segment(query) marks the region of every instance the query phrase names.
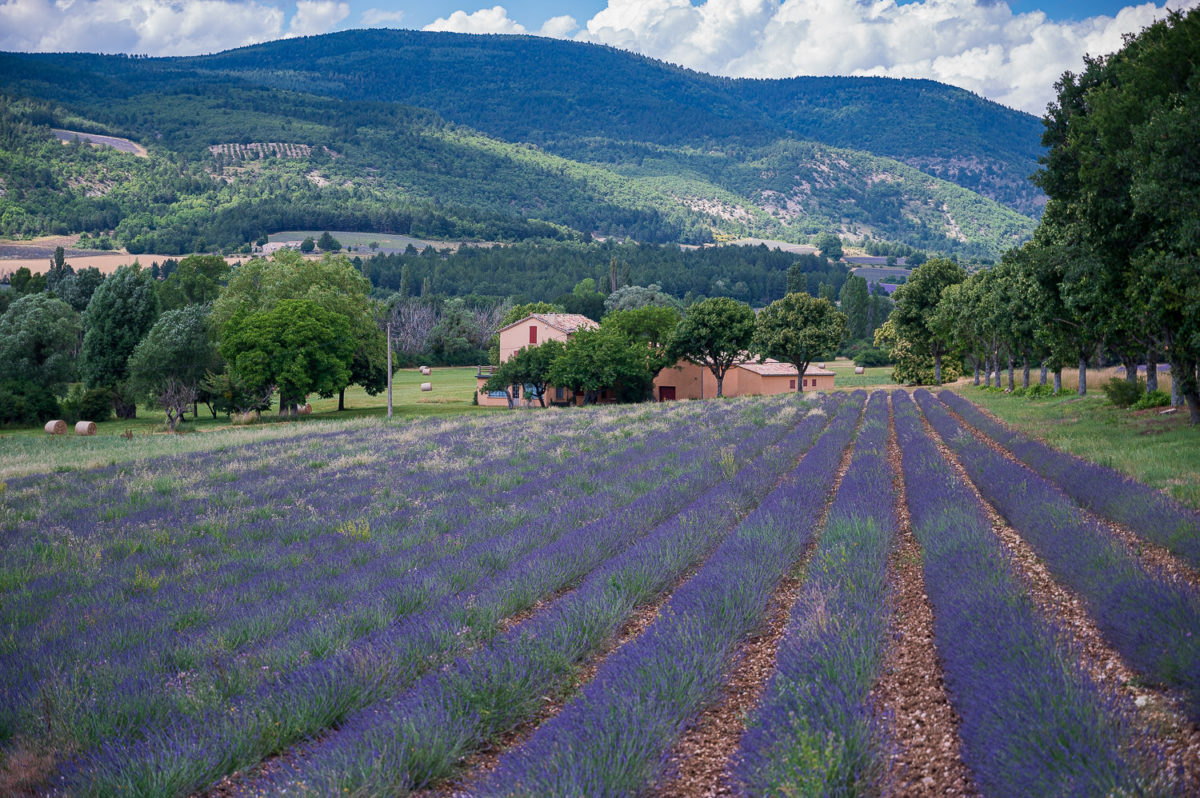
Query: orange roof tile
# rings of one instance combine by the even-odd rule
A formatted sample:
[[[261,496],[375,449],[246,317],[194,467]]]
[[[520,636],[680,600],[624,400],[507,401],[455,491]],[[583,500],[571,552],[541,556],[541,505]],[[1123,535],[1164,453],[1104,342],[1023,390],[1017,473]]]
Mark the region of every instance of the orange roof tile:
[[[798,374],[796,367],[792,364],[768,358],[762,363],[751,360],[736,364],[741,368],[763,376],[787,376],[794,377]],[[805,376],[811,377],[816,376],[835,376],[835,372],[826,369],[822,369],[810,364],[805,371]]]

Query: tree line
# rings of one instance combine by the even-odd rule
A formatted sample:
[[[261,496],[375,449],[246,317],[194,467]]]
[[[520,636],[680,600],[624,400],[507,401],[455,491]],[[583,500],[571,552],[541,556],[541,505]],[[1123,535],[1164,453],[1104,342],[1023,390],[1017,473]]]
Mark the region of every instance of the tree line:
[[[946,260],[934,259],[920,267],[896,293],[897,310],[882,335],[897,347],[898,376],[914,381],[942,381],[946,357],[961,355],[987,377],[1008,368],[1010,388],[1015,387],[1014,362],[1023,366],[1022,386],[1028,386],[1031,363],[1042,366],[1041,383],[1052,370],[1058,391],[1062,367],[1074,365],[1080,370],[1078,393],[1085,394],[1087,367],[1104,356],[1123,362],[1127,381],[1139,390],[1155,392],[1158,362],[1170,363],[1173,387],[1189,407],[1191,423],[1200,423],[1197,368],[1200,361],[1200,191],[1194,155],[1200,151],[1200,66],[1195,57],[1200,39],[1200,10],[1172,13],[1131,38],[1115,54],[1087,59],[1080,74],[1066,73],[1056,84],[1057,98],[1044,118],[1046,154],[1036,180],[1050,198],[1032,241],[1009,251],[993,269],[970,275]],[[1139,384],[1138,364],[1146,365],[1146,385]]]
[[[675,264],[735,276],[770,270],[784,283],[779,300],[802,296],[844,310],[838,340],[822,355],[842,351],[871,355],[870,339],[892,308],[885,294],[868,294],[866,282],[819,255],[792,256],[760,247],[692,251],[629,245],[593,245],[591,252],[572,247],[524,248],[536,260],[571,252],[577,264],[606,264],[599,278],[583,277],[564,293],[523,303],[527,296],[451,295],[434,290],[429,276],[457,256],[429,250],[400,258],[401,273],[413,259],[427,266],[420,290],[391,291],[367,278],[397,258],[349,259],[327,233],[318,260],[287,248],[233,268],[218,255],[193,255],[144,268],[135,262],[106,277],[94,268],[74,270],[59,247],[44,275],[20,269],[0,292],[0,425],[36,424],[53,417],[98,419],[135,417],[139,404],[161,407],[170,428],[204,404],[213,415],[262,411],[277,397],[279,413],[293,412],[309,395],[338,396],[341,408],[346,387],[357,384],[373,395],[386,385],[387,346],[383,329],[390,325],[396,366],[498,363],[497,329],[514,320],[513,313],[569,312],[604,321],[604,334],[620,328],[626,344],[603,338],[609,368],[633,367],[627,343],[662,345],[677,326],[662,319],[686,320],[705,298],[675,295],[658,283],[634,284],[631,276],[648,274],[656,264]],[[604,377],[570,378],[585,393],[606,379],[626,398],[640,397],[648,383],[610,372]],[[513,264],[520,247],[486,250]],[[752,316],[748,303],[720,296]],[[642,368],[654,362],[642,351]],[[402,284],[417,286],[411,275]]]

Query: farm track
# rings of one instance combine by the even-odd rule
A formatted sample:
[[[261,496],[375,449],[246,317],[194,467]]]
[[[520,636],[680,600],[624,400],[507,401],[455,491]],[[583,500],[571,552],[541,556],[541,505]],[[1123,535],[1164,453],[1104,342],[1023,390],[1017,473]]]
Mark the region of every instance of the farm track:
[[[844,451],[827,498],[814,525],[814,532],[799,560],[775,590],[761,629],[742,642],[730,661],[730,670],[719,696],[689,724],[666,756],[664,768],[665,777],[647,793],[660,798],[685,798],[730,795],[735,793],[732,777],[733,759],[746,728],[746,719],[760,702],[776,664],[777,651],[805,578],[809,563],[818,544],[839,488],[852,460],[854,448],[853,441]]]
[[[1042,615],[1056,632],[1062,646],[1073,653],[1090,677],[1108,693],[1130,725],[1132,742],[1147,765],[1147,771],[1158,774],[1165,781],[1157,786],[1182,795],[1200,795],[1200,727],[1190,721],[1182,709],[1183,698],[1175,692],[1147,684],[1105,640],[1082,598],[1057,581],[1023,537],[983,495],[957,456],[922,415],[927,434],[967,488],[973,493],[991,521],[993,530],[1028,586],[1030,595]],[[968,424],[963,427],[980,435]]]
[[[889,578],[894,604],[890,630],[893,642],[875,688],[876,716],[886,728],[887,761],[879,787],[882,795],[927,798],[933,796],[977,796],[979,791],[962,759],[958,716],[950,702],[934,638],[933,609],[924,586],[923,552],[914,535],[901,464],[901,454],[896,435],[894,412],[889,415],[889,461],[897,494],[899,533],[889,561]]]
[[[1162,546],[1140,535],[1126,525],[1082,505],[1078,505],[1083,515],[1107,529],[1123,543],[1126,551],[1162,579],[1170,583],[1185,585],[1200,594],[1200,570]],[[942,406],[963,428],[969,432],[983,445],[1033,475],[1037,475],[1036,471],[1006,448],[960,415],[953,407],[942,401]]]

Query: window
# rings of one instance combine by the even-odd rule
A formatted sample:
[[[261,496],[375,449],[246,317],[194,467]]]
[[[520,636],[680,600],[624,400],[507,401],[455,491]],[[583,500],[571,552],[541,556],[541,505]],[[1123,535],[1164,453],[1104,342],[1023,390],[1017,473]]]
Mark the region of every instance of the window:
[[[564,388],[560,387],[556,387],[555,392],[555,400],[564,400],[565,396],[565,392]]]
[[[537,329],[537,325],[531,325],[529,328],[529,344],[537,344],[538,340]]]
[[[520,399],[521,393],[521,386],[518,384],[514,384],[512,387],[512,399]]]
[[[789,388],[791,389],[795,389],[796,387],[796,380],[792,378],[789,382]]]

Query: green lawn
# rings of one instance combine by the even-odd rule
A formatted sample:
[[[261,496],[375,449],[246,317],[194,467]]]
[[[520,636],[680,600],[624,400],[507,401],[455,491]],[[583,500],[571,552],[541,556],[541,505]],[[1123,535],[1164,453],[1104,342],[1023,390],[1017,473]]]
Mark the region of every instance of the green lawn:
[[[843,357],[835,360],[825,362],[825,368],[836,372],[835,383],[835,389],[844,389],[873,388],[888,389],[902,387],[892,381],[893,366],[867,367],[863,375],[854,374],[854,362]]]
[[[1140,411],[1123,410],[1112,405],[1101,394],[1079,397],[1073,394],[1050,399],[1030,399],[977,389],[968,384],[952,388],[1014,427],[1059,449],[1117,469],[1145,483],[1163,490],[1178,500],[1193,507],[1200,508],[1200,427],[1189,426],[1186,408],[1172,414],[1162,414],[1159,409]]]
[[[377,423],[386,417],[386,392],[372,397],[356,386],[346,390],[346,411],[337,412],[337,398],[321,399],[312,396],[313,415],[280,418],[273,412],[264,413],[260,422],[246,426],[234,426],[221,414],[214,420],[204,406],[200,407],[200,418],[180,424],[180,434],[167,434],[161,409],[140,407],[137,418],[129,421],[111,420],[97,424],[97,435],[89,437],[47,435],[40,428],[0,431],[0,480],[22,474],[93,467],[169,454],[209,450],[270,438],[280,438],[313,432],[313,424],[328,426]],[[435,368],[431,377],[423,377],[416,369],[396,371],[394,378],[393,407],[395,420],[497,411],[471,404],[476,384],[474,367]],[[434,386],[431,392],[419,391],[420,383],[428,381]]]

